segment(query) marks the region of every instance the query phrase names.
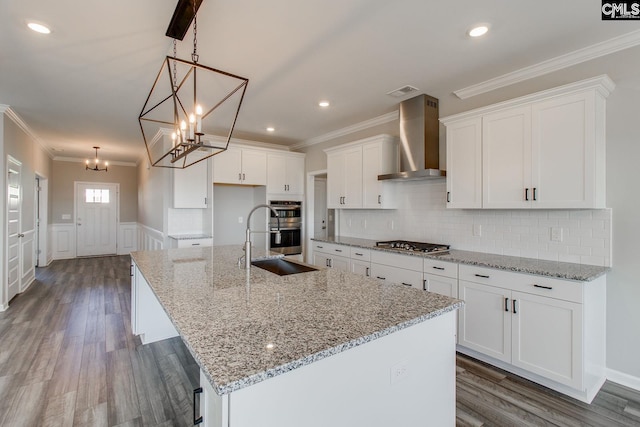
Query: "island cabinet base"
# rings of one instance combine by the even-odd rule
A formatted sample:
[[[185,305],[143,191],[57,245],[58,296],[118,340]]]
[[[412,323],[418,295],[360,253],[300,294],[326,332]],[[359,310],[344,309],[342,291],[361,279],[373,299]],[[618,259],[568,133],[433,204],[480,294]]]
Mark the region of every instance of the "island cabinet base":
[[[455,425],[456,404],[455,387],[455,346],[456,310],[436,317],[244,388],[219,397],[201,370],[201,384],[203,391],[201,410],[205,426],[234,427],[275,426],[282,427],[327,427],[450,426]]]

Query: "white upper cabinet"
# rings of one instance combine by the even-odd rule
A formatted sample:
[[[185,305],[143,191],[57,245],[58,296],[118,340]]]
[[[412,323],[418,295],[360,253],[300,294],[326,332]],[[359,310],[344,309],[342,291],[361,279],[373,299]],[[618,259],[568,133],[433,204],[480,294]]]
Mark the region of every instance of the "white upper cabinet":
[[[446,183],[447,189],[447,208],[482,208],[482,120],[477,117],[447,125],[446,135],[447,171]]]
[[[304,194],[304,171],[305,167],[304,160],[304,155],[296,153],[273,153],[269,152],[267,156],[267,169],[268,173],[267,180],[267,193],[272,194]]]
[[[380,174],[391,173],[397,171],[397,148],[394,138],[388,135],[381,135],[325,150],[327,154],[327,186],[328,208],[365,208],[370,209],[393,208],[393,199],[389,189],[390,183],[379,182],[377,178]]]
[[[267,184],[267,155],[265,150],[249,148],[229,147],[225,152],[218,154],[213,157],[213,177],[214,183],[253,185],[258,186]]]
[[[529,207],[533,198],[533,194],[528,194],[533,187],[531,179],[531,106],[514,108],[482,116],[482,133],[483,195],[483,208],[518,208]]]
[[[442,119],[447,131],[447,208],[542,208],[605,208],[605,99],[614,87],[613,82],[605,75]],[[481,204],[478,197],[479,182],[481,186]]]
[[[184,169],[173,169],[173,208],[207,208],[207,197],[208,183],[207,172],[208,160],[203,160]]]

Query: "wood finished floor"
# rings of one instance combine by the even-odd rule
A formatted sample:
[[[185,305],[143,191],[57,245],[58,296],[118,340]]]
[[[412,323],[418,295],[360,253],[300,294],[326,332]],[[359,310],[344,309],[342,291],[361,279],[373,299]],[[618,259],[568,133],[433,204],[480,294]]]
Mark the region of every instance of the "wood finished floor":
[[[0,313],[0,426],[189,426],[192,422],[192,389],[198,386],[198,367],[178,337],[144,346],[132,335],[130,325],[130,301],[129,256],[54,261],[48,268],[37,269],[37,281],[24,293],[15,298],[7,311]],[[640,426],[640,393],[607,382],[590,406],[464,356],[457,358],[457,426]]]

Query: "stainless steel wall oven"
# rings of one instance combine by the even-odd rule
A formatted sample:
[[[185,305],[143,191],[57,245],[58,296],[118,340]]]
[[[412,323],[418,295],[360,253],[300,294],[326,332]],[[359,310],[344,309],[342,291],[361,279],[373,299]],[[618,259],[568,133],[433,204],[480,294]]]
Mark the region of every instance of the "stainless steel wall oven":
[[[273,200],[268,204],[278,212],[280,221],[281,240],[280,243],[276,243],[276,237],[274,233],[270,233],[269,250],[287,255],[301,254],[302,250],[302,201],[291,201]],[[269,226],[272,231],[277,229],[277,219],[272,211],[269,222]]]

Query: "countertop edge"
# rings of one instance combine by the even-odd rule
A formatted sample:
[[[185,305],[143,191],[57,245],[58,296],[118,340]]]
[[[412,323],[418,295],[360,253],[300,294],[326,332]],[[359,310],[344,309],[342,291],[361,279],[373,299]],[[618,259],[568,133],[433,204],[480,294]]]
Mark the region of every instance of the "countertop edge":
[[[313,238],[310,240],[327,243],[373,250],[377,251],[436,260],[447,262],[491,268],[519,273],[542,276],[547,277],[582,282],[590,282],[604,275],[611,270],[611,267],[606,267],[584,264],[579,264],[556,261],[549,261],[523,257],[517,257],[505,255],[451,249],[450,253],[442,254],[432,254],[417,252],[400,251],[395,249],[376,247],[373,240],[366,244],[360,244],[355,242],[343,241],[337,241],[332,238]],[[504,257],[510,259],[517,259],[534,264],[541,262],[555,262],[561,266],[587,266],[597,271],[587,274],[568,273],[558,271],[554,272],[548,269],[542,267],[530,266],[516,266],[506,263],[480,261],[467,258],[461,253],[476,254],[480,256],[487,256]],[[368,239],[352,238],[356,240],[366,241]]]

